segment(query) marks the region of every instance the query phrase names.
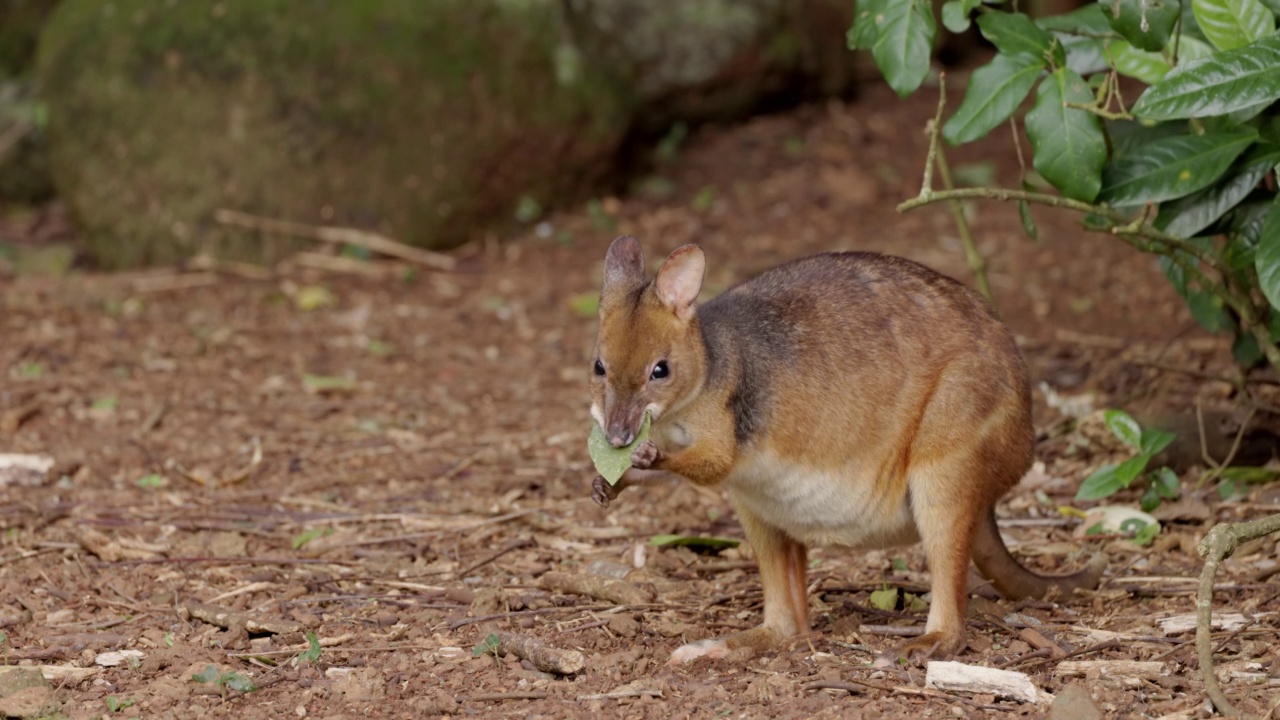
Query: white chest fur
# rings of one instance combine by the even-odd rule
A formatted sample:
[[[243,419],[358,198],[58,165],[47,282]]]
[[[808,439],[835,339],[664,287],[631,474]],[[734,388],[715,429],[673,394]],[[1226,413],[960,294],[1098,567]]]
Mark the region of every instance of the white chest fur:
[[[740,460],[728,479],[727,488],[735,503],[804,544],[811,546],[831,545],[858,548],[879,548],[915,543],[919,538],[907,497],[885,492],[884,485],[877,485],[874,468],[859,467],[853,462],[837,470],[819,470],[784,460],[772,452],[760,451]]]

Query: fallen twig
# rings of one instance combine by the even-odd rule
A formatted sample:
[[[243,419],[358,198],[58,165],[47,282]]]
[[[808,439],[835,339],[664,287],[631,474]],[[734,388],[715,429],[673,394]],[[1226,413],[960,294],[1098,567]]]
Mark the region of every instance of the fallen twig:
[[[460,702],[492,702],[510,700],[536,700],[548,698],[548,693],[534,691],[532,692],[512,692],[484,693],[457,697]]]
[[[285,620],[262,619],[215,605],[191,602],[182,606],[192,617],[225,629],[240,627],[251,633],[265,633],[285,635],[302,633],[305,626],[296,622]]]
[[[219,209],[214,213],[215,220],[220,223],[269,233],[308,238],[330,243],[351,245],[439,270],[450,271],[456,269],[456,261],[449,256],[405,245],[380,234],[353,228],[312,225],[263,217],[226,209]]]
[[[505,547],[476,562],[464,569],[457,572],[456,576],[460,578],[466,577],[469,573],[494,561],[506,554],[515,550],[529,547],[537,545],[533,539],[525,537],[514,541],[510,543]]]
[[[585,606],[570,606],[542,608],[531,610],[514,611],[455,620],[448,623],[448,630],[454,630],[467,625],[494,620],[499,620],[563,612],[606,610],[615,606],[609,605],[589,605]]]
[[[496,650],[499,654],[513,654],[522,659],[528,661],[540,670],[561,675],[571,675],[582,671],[585,666],[586,657],[581,651],[562,649],[547,645],[536,638],[500,631],[495,633],[499,640],[499,644]]]
[[[628,581],[601,576],[553,571],[541,575],[540,584],[545,589],[559,592],[582,595],[622,605],[633,605],[653,602],[654,598],[653,592]]]

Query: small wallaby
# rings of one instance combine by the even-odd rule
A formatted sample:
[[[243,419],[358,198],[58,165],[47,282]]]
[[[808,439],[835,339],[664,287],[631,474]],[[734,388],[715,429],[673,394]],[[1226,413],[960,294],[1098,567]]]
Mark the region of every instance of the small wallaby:
[[[599,313],[600,325],[591,383],[591,413],[615,448],[632,444],[648,411],[651,417],[651,437],[632,451],[631,466],[615,486],[596,477],[592,498],[606,506],[625,486],[678,476],[700,485],[725,487],[759,564],[764,600],[762,627],[684,646],[672,654],[673,665],[704,656],[721,657],[736,648],[771,649],[786,637],[807,631],[806,548],[821,545],[874,548],[922,542],[932,575],[932,597],[925,634],[900,648],[904,654],[954,653],[964,647],[969,558],[1004,597],[1015,599],[1095,587],[1103,569],[1096,564],[1071,576],[1043,577],[1023,568],[1009,553],[998,532],[992,506],[1032,465],[1034,440],[1028,373],[1011,333],[979,295],[955,281],[907,259],[867,252],[830,253],[797,260],[767,271],[695,308],[704,277],[705,254],[694,244],[672,251],[653,280],[647,280],[641,246],[634,237],[622,236],[607,251]]]

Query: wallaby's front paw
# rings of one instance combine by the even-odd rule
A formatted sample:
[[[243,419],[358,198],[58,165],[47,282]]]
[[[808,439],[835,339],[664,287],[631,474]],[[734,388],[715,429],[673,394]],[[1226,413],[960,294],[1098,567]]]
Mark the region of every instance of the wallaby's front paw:
[[[661,457],[661,453],[653,442],[646,440],[634,449],[631,455],[631,462],[633,467],[640,469],[650,469]]]
[[[593,481],[592,486],[592,492],[591,496],[593,501],[602,508],[607,508],[612,500],[615,499],[620,491],[620,488],[607,482],[602,476],[596,476]]]

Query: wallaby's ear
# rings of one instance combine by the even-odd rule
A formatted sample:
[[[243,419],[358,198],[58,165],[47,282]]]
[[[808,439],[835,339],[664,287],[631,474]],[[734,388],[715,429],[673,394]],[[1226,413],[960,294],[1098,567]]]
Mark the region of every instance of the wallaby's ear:
[[[615,288],[630,287],[644,281],[644,265],[642,249],[638,240],[632,236],[624,235],[616,238],[611,244],[606,255],[603,288],[605,292]]]
[[[703,251],[698,245],[689,244],[676,249],[667,258],[658,272],[655,285],[657,296],[661,303],[683,320],[688,320],[693,314],[693,306],[701,290],[705,268],[705,259]]]

